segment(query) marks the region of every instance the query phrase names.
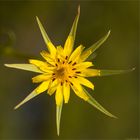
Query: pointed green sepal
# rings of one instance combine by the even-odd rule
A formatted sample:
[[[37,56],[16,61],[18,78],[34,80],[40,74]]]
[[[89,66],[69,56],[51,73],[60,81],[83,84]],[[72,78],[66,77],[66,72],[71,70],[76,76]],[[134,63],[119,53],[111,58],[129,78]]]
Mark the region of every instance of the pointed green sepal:
[[[37,90],[33,90],[28,96],[17,105],[14,107],[15,110],[30,100],[38,95],[40,95],[35,91]]]
[[[73,23],[71,30],[69,34],[69,36],[71,36],[75,39],[77,27],[79,19],[80,13],[80,4],[78,7],[78,13]]]
[[[84,61],[87,59],[88,59],[88,58],[92,53],[96,51],[96,49],[97,49],[106,41],[109,36],[111,31],[109,30],[107,34],[98,41],[92,45],[92,46],[88,48],[83,52],[81,56],[81,60]]]
[[[61,104],[62,105],[57,106],[56,104],[56,120],[57,132],[58,137],[60,133],[60,128],[61,114],[63,105],[63,101]]]
[[[41,32],[41,33],[46,45],[47,45],[48,49],[52,56],[55,56],[56,52],[56,48],[55,47],[49,38],[42,24],[37,16],[36,15],[36,19]]]
[[[75,40],[76,32],[79,19],[80,13],[80,6],[78,6],[78,12],[77,16],[76,16],[71,29],[69,34],[64,45],[64,54],[67,56],[69,56],[71,53],[72,52]]]
[[[98,75],[103,76],[107,76],[111,75],[122,74],[126,73],[131,72],[136,69],[134,68],[127,70],[99,70],[100,72],[100,74]]]
[[[97,53],[96,52],[92,53],[88,58],[88,61],[92,61],[97,57]]]
[[[38,17],[36,15],[36,19],[39,27],[44,40],[46,44],[47,46],[49,42],[51,42],[42,24]]]
[[[85,92],[89,98],[87,101],[87,102],[97,109],[101,111],[103,113],[110,117],[114,118],[118,118],[117,117],[113,115],[109,112],[102,106],[89,94],[87,90],[83,88]]]
[[[42,71],[38,69],[35,65],[29,64],[3,64],[7,67],[14,68],[23,70],[30,71],[38,73],[44,73]]]

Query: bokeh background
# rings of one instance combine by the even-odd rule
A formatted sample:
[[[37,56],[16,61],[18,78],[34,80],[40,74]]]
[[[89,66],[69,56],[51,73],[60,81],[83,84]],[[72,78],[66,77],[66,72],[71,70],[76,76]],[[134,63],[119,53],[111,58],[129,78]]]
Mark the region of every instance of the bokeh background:
[[[135,0],[121,0],[115,1],[34,1],[0,1],[0,139],[4,140],[9,139],[70,139],[126,139],[139,138],[139,105],[138,107],[139,97],[138,91],[139,85],[138,75],[139,67],[138,53],[139,45],[139,2]],[[39,17],[52,41],[57,45],[63,45],[70,29],[77,12],[77,8],[80,3],[81,9],[81,15],[79,21],[75,46],[82,44],[87,47],[88,47],[107,33],[110,28],[111,30],[111,34],[108,40],[96,51],[97,55],[93,62],[94,62],[96,68],[113,69],[127,69],[136,67],[135,71],[126,74],[106,77],[92,78],[91,79],[95,85],[95,91],[89,91],[94,98],[112,113],[120,119],[113,119],[106,116],[82,100],[72,93],[69,104],[64,105],[62,114],[61,127],[61,132],[59,138],[56,134],[55,109],[55,103],[54,96],[50,97],[45,92],[24,105],[14,112],[13,107],[31,92],[37,85],[31,83],[31,78],[37,74],[33,73],[4,67],[3,63],[27,63],[29,58],[40,57],[39,52],[45,49],[45,45],[35,19],[36,14]]]

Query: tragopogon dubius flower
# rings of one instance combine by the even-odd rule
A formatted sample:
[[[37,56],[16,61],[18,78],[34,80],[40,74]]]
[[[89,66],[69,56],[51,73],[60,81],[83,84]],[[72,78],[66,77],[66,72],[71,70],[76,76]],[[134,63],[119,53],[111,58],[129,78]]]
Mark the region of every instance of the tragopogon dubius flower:
[[[36,17],[40,30],[46,45],[48,49],[48,51],[43,51],[39,54],[46,60],[43,61],[32,59],[29,60],[29,64],[5,64],[5,66],[34,72],[38,73],[40,74],[32,78],[33,83],[40,83],[40,85],[29,94],[23,101],[18,104],[15,108],[16,109],[31,99],[47,90],[47,94],[51,95],[55,93],[56,107],[56,116],[57,134],[59,135],[60,124],[61,114],[63,103],[68,103],[70,96],[70,88],[73,88],[72,89],[76,95],[96,108],[105,114],[111,117],[116,118],[115,116],[110,113],[97,102],[87,91],[84,87],[85,86],[91,89],[92,90],[94,90],[94,85],[86,78],[89,77],[102,76],[118,74],[131,71],[134,69],[128,70],[103,70],[92,68],[93,66],[92,62],[88,60],[89,56],[91,56],[95,50],[101,46],[106,40],[110,34],[110,31],[103,37],[98,41],[90,47],[85,49],[83,45],[79,45],[74,51],[74,43],[76,34],[77,26],[80,14],[80,5],[78,8],[78,13],[74,21],[70,32],[66,41],[64,45],[64,47],[60,46],[56,46],[52,43],[45,30],[38,17]]]

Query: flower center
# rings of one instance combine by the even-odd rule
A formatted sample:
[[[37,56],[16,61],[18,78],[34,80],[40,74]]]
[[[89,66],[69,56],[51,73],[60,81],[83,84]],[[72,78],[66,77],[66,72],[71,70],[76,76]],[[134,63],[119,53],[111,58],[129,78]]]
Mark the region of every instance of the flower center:
[[[73,63],[68,63],[68,61],[66,59],[62,61],[63,60],[58,59],[57,63],[56,64],[56,69],[55,69],[53,78],[56,79],[56,78],[60,80],[61,82],[65,81],[69,81],[69,78],[72,78],[75,74],[75,70],[77,70],[73,67],[75,66],[71,64]]]
[[[64,77],[65,73],[65,68],[63,67],[56,70],[56,77]]]

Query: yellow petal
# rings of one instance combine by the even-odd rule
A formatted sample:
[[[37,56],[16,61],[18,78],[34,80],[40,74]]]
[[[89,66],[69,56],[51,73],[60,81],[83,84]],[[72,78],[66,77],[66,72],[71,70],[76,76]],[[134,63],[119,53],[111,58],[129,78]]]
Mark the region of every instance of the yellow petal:
[[[50,64],[54,66],[55,66],[55,60],[50,54],[45,51],[43,51],[40,53],[43,58]]]
[[[75,39],[77,27],[78,22],[80,14],[80,5],[78,8],[78,13],[73,23],[71,30],[67,39],[64,46],[64,52],[66,56],[69,56],[71,53],[73,49]]]
[[[68,103],[70,96],[70,87],[68,82],[64,82],[63,87],[63,94],[65,103]]]
[[[33,59],[29,59],[29,63],[30,63],[38,67],[41,67],[43,65],[44,66],[48,66],[47,63],[46,63],[42,61]]]
[[[57,79],[55,79],[55,80],[50,82],[47,93],[50,95],[52,95],[56,90],[59,83]]]
[[[35,65],[29,64],[5,64],[6,67],[14,68],[23,70],[30,71],[38,73],[44,73],[38,69]]]
[[[55,95],[56,105],[59,106],[62,104],[63,100],[62,87],[60,83],[57,87],[56,94]]]
[[[94,86],[90,81],[83,77],[78,76],[76,79],[78,82],[79,80],[79,83],[92,89],[94,89]]]
[[[78,81],[73,78],[71,80],[72,85],[71,86],[76,95],[85,100],[86,102],[88,99],[88,97],[85,93],[82,87]]]
[[[84,47],[81,45],[79,46],[74,50],[69,59],[69,63],[71,61],[75,62],[77,59],[77,57],[78,59]]]
[[[45,72],[52,73],[53,73],[54,67],[50,67],[47,63],[39,60],[30,59],[29,61],[30,63],[35,65],[36,66],[41,70]]]
[[[54,59],[56,54],[56,49],[54,45],[50,42],[49,41],[48,45],[50,53],[51,54]]]
[[[47,90],[50,82],[50,80],[46,81],[45,81],[40,84],[36,89],[36,91],[38,94],[43,92]]]
[[[100,70],[94,69],[85,69],[81,71],[81,73],[77,74],[84,77],[89,77],[100,76]]]
[[[42,83],[34,90],[22,101],[16,106],[15,107],[14,109],[17,109],[18,108],[25,103],[38,95],[46,90],[47,90],[48,86],[48,81],[46,81]]]
[[[60,58],[60,60],[65,60],[66,56],[65,57],[64,51],[62,47],[63,46],[57,46],[57,53],[56,54],[57,58]]]
[[[89,67],[93,66],[92,62],[81,62],[83,63],[79,63],[74,66],[78,71],[81,70],[85,69]]]
[[[73,49],[74,39],[72,36],[68,36],[68,37],[65,43],[64,48],[64,52],[65,56],[69,56],[71,53]]]
[[[55,56],[56,52],[56,48],[55,47],[50,40],[45,30],[38,17],[36,17],[37,21],[38,24],[43,38],[48,48],[48,49],[52,56]]]
[[[40,74],[42,75],[38,75],[32,78],[32,82],[34,83],[38,83],[44,81],[51,79],[52,75],[48,74]]]

